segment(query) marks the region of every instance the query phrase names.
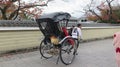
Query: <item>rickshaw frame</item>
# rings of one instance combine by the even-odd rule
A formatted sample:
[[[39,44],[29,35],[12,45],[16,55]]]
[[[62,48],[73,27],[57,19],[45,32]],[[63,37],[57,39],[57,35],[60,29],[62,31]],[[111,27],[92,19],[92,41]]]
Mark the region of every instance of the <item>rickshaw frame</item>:
[[[43,57],[47,59],[52,57],[54,56],[51,54],[50,53],[49,51],[53,50],[53,51],[57,50],[58,52],[57,54],[58,58],[56,63],[58,63],[59,59],[60,58],[63,63],[67,65],[71,64],[73,61],[75,57],[77,49],[76,47],[76,43],[74,39],[70,36],[69,35],[67,29],[67,25],[71,16],[69,13],[61,12],[55,12],[57,13],[53,13],[40,16],[40,18],[37,18],[36,21],[38,24],[40,30],[43,34],[44,35],[44,39],[41,41],[39,49],[40,51],[41,57]],[[57,45],[52,43],[51,42],[50,38],[53,34],[55,36],[59,39],[59,43]],[[72,52],[73,52],[72,55],[73,56],[70,61],[69,60],[68,62],[66,61],[70,59],[64,60],[63,57],[65,56],[61,56],[65,53],[70,54]],[[60,24],[58,23],[62,23],[63,22],[67,23],[65,25],[60,27]],[[46,55],[45,57],[44,51],[46,50],[46,52],[47,50]],[[48,54],[52,55],[52,56],[48,57],[47,56],[48,56],[47,54]]]

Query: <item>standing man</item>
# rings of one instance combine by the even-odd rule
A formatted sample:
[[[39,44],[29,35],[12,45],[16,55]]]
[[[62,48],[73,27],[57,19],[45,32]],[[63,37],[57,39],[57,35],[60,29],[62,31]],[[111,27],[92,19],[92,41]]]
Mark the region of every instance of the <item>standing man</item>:
[[[72,29],[72,36],[76,41],[77,39],[77,48],[78,48],[80,40],[82,39],[82,30],[81,32],[82,25],[81,24],[77,24],[77,27],[74,27],[73,31]]]

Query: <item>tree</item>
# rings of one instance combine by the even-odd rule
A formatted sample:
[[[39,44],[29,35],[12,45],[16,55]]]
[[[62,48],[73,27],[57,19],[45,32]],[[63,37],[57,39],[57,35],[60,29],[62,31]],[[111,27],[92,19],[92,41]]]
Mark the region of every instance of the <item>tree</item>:
[[[29,16],[34,17],[32,16],[37,17],[38,17],[38,14],[39,16],[42,12],[42,11],[41,7],[46,6],[48,5],[46,4],[50,1],[53,1],[51,0],[37,0],[31,3],[27,3],[23,0],[0,0],[0,19],[7,20],[15,20],[18,16],[21,17],[25,16]]]
[[[95,21],[99,20],[97,19],[99,18],[94,15],[87,15],[88,20]]]
[[[86,15],[87,13],[89,17],[89,13],[91,16],[92,14],[99,18],[101,20],[102,20],[101,16],[94,11],[97,11],[96,8],[97,7],[94,2],[96,1],[92,0],[91,0],[90,4],[87,5],[86,9],[84,9],[86,13]]]
[[[116,0],[108,0],[102,1],[100,5],[96,5],[94,4],[95,0],[91,0],[91,3],[87,6],[88,8],[86,10],[88,14],[90,13],[94,15],[100,20],[103,22],[107,20],[107,22],[110,22],[111,24],[111,21],[114,21],[113,15],[114,17],[113,10],[112,2]],[[94,6],[93,7],[93,5],[94,5]]]
[[[115,0],[106,0],[107,3],[109,7],[108,12],[109,18],[109,22],[112,18],[112,8],[111,3]]]

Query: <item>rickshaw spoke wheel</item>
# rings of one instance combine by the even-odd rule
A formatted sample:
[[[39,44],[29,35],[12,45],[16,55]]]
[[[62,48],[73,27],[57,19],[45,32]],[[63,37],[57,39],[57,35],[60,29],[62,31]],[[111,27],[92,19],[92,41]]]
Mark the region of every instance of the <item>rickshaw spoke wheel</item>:
[[[50,52],[50,51],[52,48],[52,44],[48,43],[46,44],[45,45],[43,40],[40,44],[40,47],[39,48],[41,56],[47,59],[52,57],[53,56]]]
[[[67,65],[71,64],[73,61],[75,57],[75,52],[76,50],[74,46],[76,45],[75,40],[71,38],[67,38],[61,45],[62,45],[60,51],[60,58],[63,63]],[[71,40],[75,43],[73,44],[71,44],[69,40]]]

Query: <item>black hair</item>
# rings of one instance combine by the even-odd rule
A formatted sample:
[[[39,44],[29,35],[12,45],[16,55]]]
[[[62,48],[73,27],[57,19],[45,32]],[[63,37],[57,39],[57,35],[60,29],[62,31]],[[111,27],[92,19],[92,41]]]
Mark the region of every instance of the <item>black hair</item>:
[[[72,27],[75,27],[73,24]]]
[[[77,24],[77,27],[81,26],[81,24]]]

